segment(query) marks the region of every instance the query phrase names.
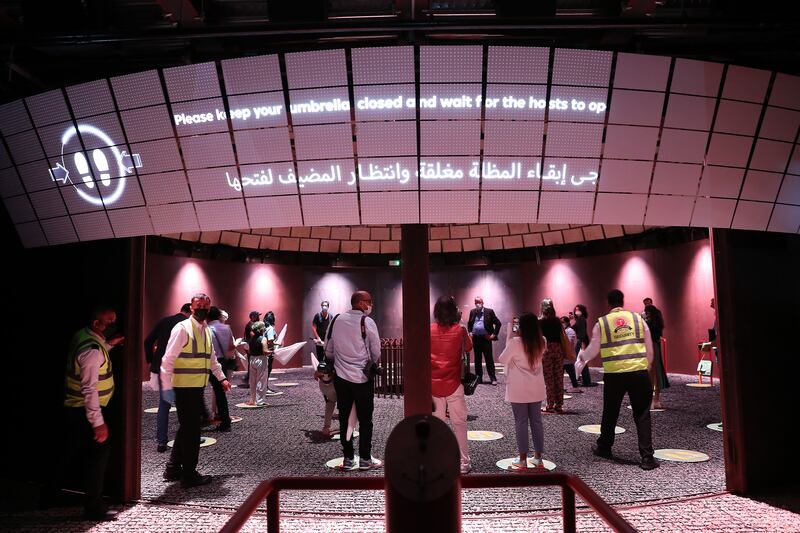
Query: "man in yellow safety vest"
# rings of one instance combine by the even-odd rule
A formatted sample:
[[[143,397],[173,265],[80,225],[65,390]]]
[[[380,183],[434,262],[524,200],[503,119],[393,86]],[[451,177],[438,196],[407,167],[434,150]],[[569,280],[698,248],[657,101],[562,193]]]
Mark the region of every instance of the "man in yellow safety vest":
[[[161,364],[162,392],[170,403],[174,402],[177,409],[179,427],[169,461],[163,476],[166,481],[180,480],[182,487],[188,488],[211,483],[211,476],[198,473],[196,469],[199,455],[201,422],[204,410],[203,395],[211,372],[219,380],[225,393],[231,388],[214,351],[210,326],[205,323],[211,306],[211,299],[205,294],[199,293],[191,298],[192,316],[176,325],[172,330]]]
[[[639,452],[641,457],[640,467],[647,471],[658,467],[659,463],[653,456],[650,408],[653,392],[648,370],[653,358],[652,338],[648,327],[639,314],[624,309],[624,294],[617,289],[608,292],[607,299],[610,310],[608,314],[599,318],[593,329],[590,345],[579,352],[575,366],[578,374],[585,364],[599,354],[604,368],[604,386],[601,434],[592,450],[595,455],[610,459],[615,436],[615,429],[624,395],[628,393],[637,430]]]

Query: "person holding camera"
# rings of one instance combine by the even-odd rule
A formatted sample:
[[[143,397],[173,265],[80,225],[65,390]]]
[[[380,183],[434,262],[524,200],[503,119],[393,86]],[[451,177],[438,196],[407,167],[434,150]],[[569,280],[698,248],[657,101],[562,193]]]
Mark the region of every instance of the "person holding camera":
[[[338,430],[332,431],[331,426],[332,416],[336,405],[337,397],[333,381],[334,375],[333,365],[325,358],[324,353],[322,359],[318,364],[314,377],[318,382],[325,404],[325,410],[323,428],[321,433],[324,437],[329,438],[338,432]]]
[[[373,377],[379,370],[377,365],[381,356],[381,343],[376,323],[369,316],[373,308],[372,296],[367,291],[356,291],[351,298],[351,310],[335,316],[329,325],[325,343],[325,354],[328,361],[333,363],[335,374],[333,379],[338,405],[341,440],[344,458],[342,469],[350,470],[356,467],[352,437],[348,439],[347,434],[349,414],[354,404],[360,428],[358,469],[367,470],[381,466],[382,461],[372,456],[371,452],[373,423],[374,397]]]

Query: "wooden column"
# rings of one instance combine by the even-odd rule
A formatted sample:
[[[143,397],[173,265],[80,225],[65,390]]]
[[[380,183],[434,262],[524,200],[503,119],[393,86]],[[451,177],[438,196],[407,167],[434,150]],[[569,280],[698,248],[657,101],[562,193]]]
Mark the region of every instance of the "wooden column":
[[[401,240],[401,267],[402,277],[404,362],[403,367],[404,389],[404,412],[406,417],[414,415],[432,413],[430,347],[430,321],[428,231],[428,226],[424,224],[402,225]]]

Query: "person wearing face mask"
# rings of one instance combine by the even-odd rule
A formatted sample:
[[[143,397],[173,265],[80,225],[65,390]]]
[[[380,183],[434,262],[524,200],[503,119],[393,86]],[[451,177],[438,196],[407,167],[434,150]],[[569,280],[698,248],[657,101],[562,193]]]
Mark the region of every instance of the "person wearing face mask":
[[[231,387],[218,361],[212,338],[211,329],[206,323],[212,300],[205,294],[197,293],[191,299],[192,316],[176,325],[172,330],[162,362],[161,369],[162,390],[171,391],[177,411],[179,426],[174,445],[163,476],[166,481],[181,480],[181,487],[188,488],[211,483],[211,476],[198,473],[196,469],[198,461],[200,442],[201,422],[204,412],[204,390],[209,380],[209,373],[213,374],[222,386],[223,392],[228,392]]]
[[[264,321],[266,328],[263,335],[266,340],[265,354],[267,355],[267,360],[266,389],[265,394],[268,396],[274,396],[283,394],[270,388],[269,387],[269,378],[271,374],[273,366],[275,350],[281,346],[277,341],[277,333],[275,327],[275,315],[273,311],[268,311],[265,315]]]
[[[381,344],[377,326],[369,316],[373,308],[372,296],[367,291],[356,291],[351,298],[351,310],[335,316],[327,330],[325,342],[325,354],[328,361],[334,365],[335,372],[334,383],[337,399],[341,440],[344,458],[342,469],[351,470],[357,467],[361,470],[368,470],[381,466],[383,462],[371,455],[373,421],[374,397],[373,376],[370,370],[373,363],[377,364],[381,356]],[[359,447],[359,461],[356,465],[352,437],[348,439],[348,418],[354,404],[360,428]]]
[[[321,362],[325,356],[323,339],[325,338],[327,329],[330,323],[331,317],[329,313],[329,301],[321,301],[321,311],[315,314],[313,318],[311,327],[313,335],[313,340],[315,341],[316,355],[317,359]]]
[[[587,323],[588,319],[588,312],[586,306],[582,304],[575,305],[573,313],[574,317],[573,331],[574,329],[576,336],[575,351],[576,355],[582,348],[586,348],[590,342]],[[598,385],[592,382],[588,365],[586,365],[581,372],[581,385],[584,387],[594,387]]]
[[[472,336],[475,366],[475,373],[478,378],[478,382],[482,384],[482,359],[485,358],[487,373],[492,385],[497,385],[493,355],[492,342],[497,340],[501,326],[501,322],[491,308],[484,308],[482,297],[476,297],[474,301],[476,307],[470,311],[468,322],[468,330]]]
[[[124,337],[115,335],[116,312],[112,308],[100,306],[92,311],[90,324],[76,333],[70,343],[65,380],[66,450],[55,481],[61,481],[67,465],[80,453],[86,457],[84,470],[85,482],[84,518],[96,520],[114,520],[117,513],[109,510],[102,499],[103,484],[109,453],[108,435],[109,431],[105,419],[105,410],[114,393],[114,381],[109,351],[124,341]]]

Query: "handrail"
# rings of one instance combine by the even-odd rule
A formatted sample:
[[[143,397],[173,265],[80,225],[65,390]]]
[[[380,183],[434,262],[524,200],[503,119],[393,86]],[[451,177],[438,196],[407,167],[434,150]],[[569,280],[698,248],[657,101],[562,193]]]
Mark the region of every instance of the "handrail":
[[[576,531],[575,496],[576,492],[614,531],[625,533],[636,533],[635,529],[595,492],[576,476],[564,473],[541,472],[541,473],[509,475],[505,474],[484,474],[464,476],[460,478],[461,487],[465,489],[505,487],[558,486],[562,488],[562,507],[563,528],[565,532],[573,533]],[[221,533],[237,533],[256,511],[263,500],[267,498],[267,533],[279,533],[280,523],[279,494],[281,490],[381,490],[385,488],[385,477],[281,477],[261,482],[222,528]]]

